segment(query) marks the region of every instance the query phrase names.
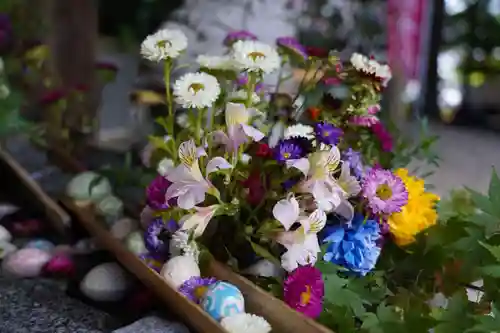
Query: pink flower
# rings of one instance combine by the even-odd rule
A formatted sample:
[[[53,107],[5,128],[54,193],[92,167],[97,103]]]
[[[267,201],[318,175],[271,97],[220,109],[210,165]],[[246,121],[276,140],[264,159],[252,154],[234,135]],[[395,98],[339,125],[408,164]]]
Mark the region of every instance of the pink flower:
[[[324,293],[324,284],[321,273],[317,268],[310,266],[300,266],[291,273],[288,276],[284,283],[284,300],[290,307],[303,314],[311,318],[318,318],[322,311],[322,304]]]
[[[374,214],[390,214],[401,211],[402,207],[408,203],[408,193],[402,180],[397,176],[393,174],[390,170],[378,169],[372,169],[366,176],[363,183],[362,194],[368,201],[368,205]]]
[[[387,130],[381,122],[376,122],[371,128],[372,131],[379,141],[381,145],[381,149],[386,152],[388,152],[392,151],[393,147],[393,142],[392,135]]]

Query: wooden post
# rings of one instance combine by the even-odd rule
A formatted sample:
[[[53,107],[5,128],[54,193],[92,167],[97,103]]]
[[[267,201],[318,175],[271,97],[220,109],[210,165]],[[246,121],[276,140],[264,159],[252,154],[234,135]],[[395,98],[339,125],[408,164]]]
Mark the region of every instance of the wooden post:
[[[49,43],[52,53],[52,65],[56,80],[62,89],[74,91],[84,88],[84,99],[74,99],[70,100],[64,116],[66,125],[69,130],[69,141],[77,154],[85,147],[87,139],[92,136],[96,129],[94,124],[97,114],[97,87],[95,67],[95,57],[98,34],[98,20],[97,3],[93,0],[50,0],[50,32]]]

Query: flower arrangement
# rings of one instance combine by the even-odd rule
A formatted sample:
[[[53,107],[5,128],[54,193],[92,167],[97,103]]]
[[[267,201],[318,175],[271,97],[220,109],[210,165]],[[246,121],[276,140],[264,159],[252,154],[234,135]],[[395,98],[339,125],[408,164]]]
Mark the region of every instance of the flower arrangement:
[[[166,132],[150,138],[157,157],[158,176],[147,188],[147,205],[143,214],[143,223],[150,224],[146,236],[147,248],[153,253],[170,256],[188,257],[198,263],[200,253],[208,252],[217,259],[227,263],[239,272],[260,275],[253,280],[285,301],[293,309],[319,321],[337,332],[422,332],[441,327],[448,317],[437,315],[428,303],[436,292],[436,273],[449,257],[436,245],[450,243],[432,243],[444,226],[438,222],[437,205],[440,197],[426,190],[424,181],[403,168],[392,170],[395,146],[390,133],[379,119],[381,94],[391,77],[390,67],[358,53],[343,61],[334,52],[325,57],[313,56],[294,38],[279,38],[274,46],[263,43],[246,31],[231,33],[224,42],[226,53],[222,56],[201,55],[198,59],[200,71],[186,74],[171,84],[170,75],[179,65],[175,60],[188,46],[187,38],[179,31],[163,30],[146,38],[140,51],[146,59],[164,64],[166,116],[156,119]],[[279,93],[279,84],[288,79],[281,74],[276,87],[263,85],[263,77],[287,66],[297,66],[312,74],[313,80],[303,79],[295,96]],[[187,276],[178,290],[190,299],[203,305],[202,294],[214,286],[214,280]],[[220,321],[237,332],[253,326],[255,332],[266,332],[269,328],[250,315]],[[442,333],[468,330],[437,330]],[[270,271],[264,263],[274,267]]]

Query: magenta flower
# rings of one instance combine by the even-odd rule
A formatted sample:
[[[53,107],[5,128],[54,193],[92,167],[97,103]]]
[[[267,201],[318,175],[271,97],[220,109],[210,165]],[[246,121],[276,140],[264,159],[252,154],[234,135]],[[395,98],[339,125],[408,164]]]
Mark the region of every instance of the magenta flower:
[[[147,204],[154,210],[164,210],[172,206],[176,205],[176,199],[173,199],[166,203],[166,192],[171,184],[164,176],[158,175],[149,185],[146,190]]]
[[[391,134],[390,133],[384,126],[381,122],[376,122],[371,128],[371,129],[373,133],[377,138],[379,140],[382,151],[388,152],[392,151],[393,145],[393,139]]]
[[[179,287],[178,291],[186,297],[192,301],[198,303],[205,294],[208,286],[217,282],[217,279],[212,277],[205,278],[201,277],[194,276],[187,280]]]
[[[224,45],[229,46],[240,40],[255,40],[259,39],[253,34],[245,30],[240,30],[238,31],[233,31],[228,33],[223,42]]]
[[[280,37],[276,39],[276,44],[283,49],[293,53],[300,57],[304,59],[304,60],[308,58],[308,55],[306,49],[296,38],[292,37]]]
[[[321,273],[317,268],[310,266],[300,266],[291,273],[288,276],[284,283],[284,301],[292,308],[311,318],[318,318],[322,311],[322,305],[324,293],[324,284]]]
[[[408,203],[408,193],[402,180],[398,176],[394,175],[391,171],[382,169],[372,169],[366,176],[363,181],[362,194],[368,200],[368,205],[374,214],[390,214],[401,211],[402,207]]]

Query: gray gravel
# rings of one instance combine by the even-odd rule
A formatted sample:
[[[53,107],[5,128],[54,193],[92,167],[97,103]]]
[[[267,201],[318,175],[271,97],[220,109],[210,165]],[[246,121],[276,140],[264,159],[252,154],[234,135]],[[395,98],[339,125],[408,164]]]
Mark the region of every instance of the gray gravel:
[[[189,333],[189,331],[183,324],[168,321],[154,316],[143,318],[137,321],[132,324],[114,331],[112,333]]]
[[[101,333],[111,331],[105,329],[105,326],[112,323],[110,316],[67,296],[63,290],[64,286],[60,282],[43,279],[12,279],[0,276],[0,333]]]

